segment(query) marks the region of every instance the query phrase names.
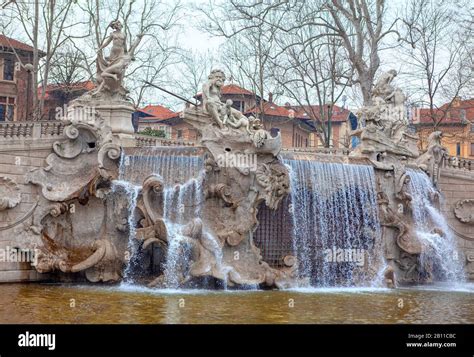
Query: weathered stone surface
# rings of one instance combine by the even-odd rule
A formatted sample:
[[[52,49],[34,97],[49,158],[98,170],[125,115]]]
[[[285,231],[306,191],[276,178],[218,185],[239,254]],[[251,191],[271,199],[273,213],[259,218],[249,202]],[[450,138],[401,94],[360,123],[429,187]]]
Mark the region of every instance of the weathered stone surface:
[[[474,199],[465,199],[457,202],[454,208],[454,213],[456,217],[460,222],[468,224],[474,225]]]
[[[7,210],[16,207],[20,202],[22,198],[20,191],[20,189],[14,180],[6,177],[0,176],[0,211]]]

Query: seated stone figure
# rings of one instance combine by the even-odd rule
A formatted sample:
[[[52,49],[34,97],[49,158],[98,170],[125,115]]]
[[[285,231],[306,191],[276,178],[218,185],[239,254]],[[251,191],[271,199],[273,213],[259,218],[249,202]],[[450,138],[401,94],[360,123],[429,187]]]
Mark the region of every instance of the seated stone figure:
[[[370,104],[363,107],[359,113],[365,119],[366,127],[353,131],[351,135],[356,135],[361,137],[361,145],[355,150],[354,154],[364,153],[369,155],[374,158],[380,153],[385,153],[409,157],[417,157],[418,153],[412,142],[416,141],[416,137],[414,137],[407,132],[408,121],[406,116],[405,105],[406,96],[401,89],[394,87],[391,83],[397,74],[394,69],[382,74],[372,90],[372,100]]]
[[[221,114],[224,110],[223,106],[225,105],[220,100],[222,86],[224,85],[225,79],[225,75],[223,71],[218,69],[214,69],[216,70],[212,70],[208,77],[208,81],[203,86],[202,90],[203,106],[204,108],[218,125],[221,130],[224,126],[222,121],[223,119]]]
[[[220,129],[224,129],[226,124],[236,129],[244,127],[249,135],[251,135],[250,124],[249,119],[246,117],[239,111],[232,107],[232,100],[227,100],[225,104],[221,100],[221,90],[225,80],[225,76],[224,71],[217,69],[211,71],[210,75],[208,77],[208,82],[203,85],[203,104],[204,108],[212,118],[216,122]]]
[[[139,34],[128,50],[127,51],[124,34],[121,32],[122,26],[119,21],[115,21],[108,25],[115,30],[104,42],[100,47],[99,50],[96,62],[97,68],[97,81],[100,85],[90,94],[94,95],[101,94],[106,92],[110,94],[120,93],[122,95],[126,95],[127,92],[122,84],[125,71],[130,64],[134,59],[134,53],[144,34]],[[104,58],[102,51],[111,42],[113,43],[109,56]]]
[[[252,135],[251,126],[251,119],[246,117],[240,112],[231,107],[233,103],[232,100],[228,99],[225,105],[225,113],[223,119],[223,125],[227,124],[233,128],[238,129],[244,127],[249,135]]]

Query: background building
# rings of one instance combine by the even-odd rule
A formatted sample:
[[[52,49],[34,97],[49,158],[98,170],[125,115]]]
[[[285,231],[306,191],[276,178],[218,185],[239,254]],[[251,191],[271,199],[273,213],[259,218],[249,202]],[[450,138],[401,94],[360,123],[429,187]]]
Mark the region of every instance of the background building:
[[[18,57],[23,64],[33,63],[33,47],[16,40],[0,34],[0,122],[7,121],[15,121],[31,119],[33,108],[33,93],[32,74],[19,64]],[[39,57],[45,56],[45,52],[39,51]]]
[[[254,93],[235,84],[222,86],[221,99],[224,102],[229,99],[233,102],[233,107],[248,116],[257,116],[263,119],[263,123],[272,136],[281,135],[283,148],[302,147],[320,147],[324,146],[315,129],[315,121],[311,113],[315,113],[315,118],[320,111],[319,106],[304,107],[296,106],[287,103],[283,106],[274,103],[272,94],[270,93],[268,99],[262,99]],[[135,113],[138,123],[138,132],[148,129],[161,130],[166,131],[166,137],[176,140],[197,141],[197,134],[194,129],[181,118],[179,113],[174,112],[169,109],[159,105],[149,105]],[[357,122],[357,118],[348,110],[337,106],[333,106],[331,120],[331,147],[338,148],[348,148],[353,144],[348,136],[350,116]],[[198,105],[202,106],[202,93],[198,93],[193,97],[199,101]],[[263,107],[263,116],[261,112]]]
[[[434,111],[433,116],[429,109],[424,108],[413,110],[413,124],[419,136],[419,145],[421,150],[426,148],[428,136],[435,130],[443,131],[442,144],[448,149],[449,155],[467,158],[474,158],[474,99],[463,100],[459,99],[455,99],[450,107],[449,102]],[[433,118],[439,123],[435,129]]]
[[[67,83],[49,84],[46,88],[44,102],[44,106],[42,119],[47,120],[55,120],[58,109],[63,108],[62,113],[65,114],[65,110],[68,102],[95,88],[95,84],[91,81],[86,81],[82,82],[72,83],[65,84]],[[38,95],[41,95],[42,87],[38,87]]]

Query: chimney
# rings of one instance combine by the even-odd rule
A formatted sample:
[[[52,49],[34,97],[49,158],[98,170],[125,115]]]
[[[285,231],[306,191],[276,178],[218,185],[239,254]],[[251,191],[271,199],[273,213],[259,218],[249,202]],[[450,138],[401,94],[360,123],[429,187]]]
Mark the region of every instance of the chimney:
[[[268,101],[271,103],[273,103],[273,93],[271,92],[269,92],[268,97]]]

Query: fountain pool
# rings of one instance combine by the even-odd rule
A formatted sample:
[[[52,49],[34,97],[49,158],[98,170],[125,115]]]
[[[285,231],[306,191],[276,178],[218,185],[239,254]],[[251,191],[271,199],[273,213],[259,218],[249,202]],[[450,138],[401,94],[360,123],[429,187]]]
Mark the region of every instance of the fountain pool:
[[[3,284],[0,307],[0,322],[5,323],[58,323],[89,324],[102,323],[119,324],[123,323],[212,324],[230,323],[235,324],[297,324],[306,323],[333,324],[337,323],[386,324],[418,323],[441,324],[459,324],[474,323],[474,283],[458,285],[439,284],[397,289],[365,288],[315,288],[275,291],[271,290],[246,291],[238,290],[191,290],[155,289],[126,285],[106,287],[102,286],[51,284]]]

